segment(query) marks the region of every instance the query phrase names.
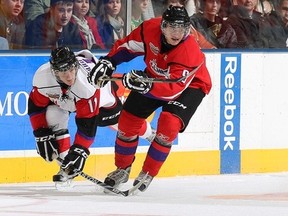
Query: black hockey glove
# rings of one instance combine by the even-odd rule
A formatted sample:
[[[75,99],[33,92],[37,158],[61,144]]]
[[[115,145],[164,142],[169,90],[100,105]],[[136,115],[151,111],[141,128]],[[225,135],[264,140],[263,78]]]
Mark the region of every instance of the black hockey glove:
[[[115,67],[111,61],[108,57],[102,57],[104,58],[100,58],[99,60],[91,71],[89,75],[88,76],[88,80],[93,86],[101,88],[105,86],[109,81],[104,81],[103,78],[111,77],[112,73],[115,71]]]
[[[75,144],[71,146],[69,151],[65,158],[61,166],[61,167],[69,176],[73,178],[77,176],[79,172],[83,170],[85,163],[85,162],[88,157],[90,153],[88,149],[82,146]]]
[[[141,81],[141,79],[146,78],[148,78],[147,74],[145,72],[138,70],[131,70],[131,71],[123,76],[122,82],[125,87],[133,91],[136,91],[142,94],[146,94],[147,93],[151,90],[152,86],[152,83],[150,82],[145,82]]]
[[[56,137],[55,135],[50,128],[40,128],[34,131],[33,130],[34,137],[35,135],[37,153],[44,159],[48,162],[51,162],[58,157],[59,154],[58,151],[59,146],[57,140],[56,142]]]

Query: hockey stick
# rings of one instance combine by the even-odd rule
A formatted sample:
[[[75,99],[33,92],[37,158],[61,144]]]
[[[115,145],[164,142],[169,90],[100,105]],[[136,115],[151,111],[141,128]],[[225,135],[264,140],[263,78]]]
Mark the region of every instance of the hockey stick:
[[[195,74],[198,69],[202,66],[204,62],[200,62],[202,63],[199,65],[186,75],[181,77],[177,79],[153,78],[137,78],[133,80],[136,82],[155,83],[175,83],[180,82],[191,76]],[[123,76],[119,77],[105,77],[102,79],[100,80],[107,81],[118,81],[123,79]]]
[[[121,195],[126,197],[130,195],[139,188],[146,179],[148,173],[146,173],[145,177],[137,184],[129,189],[124,191],[120,190],[109,185],[87,174],[82,171],[78,172],[78,174],[84,178],[92,182],[97,185],[98,185],[107,190],[115,194]],[[58,157],[57,159],[61,164],[63,161],[64,160]]]

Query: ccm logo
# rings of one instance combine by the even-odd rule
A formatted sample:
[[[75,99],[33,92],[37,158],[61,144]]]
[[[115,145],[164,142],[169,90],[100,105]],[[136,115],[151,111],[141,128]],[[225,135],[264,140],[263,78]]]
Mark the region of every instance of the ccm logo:
[[[53,139],[55,139],[55,134],[51,135],[49,135],[41,137],[37,137],[35,138],[36,142],[43,142]]]

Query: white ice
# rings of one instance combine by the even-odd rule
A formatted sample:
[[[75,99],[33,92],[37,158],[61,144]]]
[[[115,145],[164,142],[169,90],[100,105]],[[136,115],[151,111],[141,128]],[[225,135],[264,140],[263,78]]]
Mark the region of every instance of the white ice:
[[[7,184],[0,184],[0,216],[41,216],[45,215],[54,216],[143,216],[234,216],[288,216],[288,173],[270,173],[272,174],[226,175],[197,176],[185,177],[161,178],[155,178],[146,192],[127,197],[105,194],[104,195],[103,190],[88,181],[76,181],[74,187],[65,191],[57,191],[52,182],[47,183]],[[132,179],[121,188],[126,189],[132,185]]]

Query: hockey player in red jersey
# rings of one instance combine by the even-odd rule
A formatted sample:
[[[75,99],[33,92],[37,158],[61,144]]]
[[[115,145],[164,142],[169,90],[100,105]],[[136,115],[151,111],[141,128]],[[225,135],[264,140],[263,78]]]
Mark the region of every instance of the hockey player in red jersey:
[[[144,59],[146,66],[144,71],[133,70],[128,73],[124,74],[122,81],[124,86],[132,91],[129,95],[120,114],[118,125],[119,129],[116,139],[115,146],[115,164],[117,169],[109,174],[105,179],[105,183],[116,187],[120,184],[128,181],[129,176],[132,164],[134,160],[138,142],[139,131],[144,120],[154,111],[158,108],[162,107],[157,126],[156,135],[149,148],[142,169],[133,184],[135,185],[145,177],[145,180],[138,190],[145,191],[164,163],[171,149],[172,144],[179,132],[183,132],[205,95],[208,94],[212,86],[210,76],[205,63],[205,57],[193,37],[189,34],[190,24],[189,17],[184,7],[175,6],[171,6],[163,13],[162,18],[155,18],[145,21],[125,38],[117,41],[108,54],[108,55],[99,60],[89,77],[90,82],[95,85],[104,86],[107,82],[105,78],[110,77],[113,70],[108,70],[110,64],[114,67],[121,63],[129,61],[137,56],[144,55]],[[154,83],[141,81],[147,78],[169,79],[176,80],[182,77],[182,81],[173,83],[161,82]],[[194,75],[190,72],[196,69],[197,70]],[[144,176],[148,173],[147,177]]]
[[[53,176],[53,181],[57,183],[62,182],[68,182],[76,176],[78,172],[83,170],[86,160],[89,155],[89,148],[94,141],[97,126],[112,126],[117,129],[117,124],[122,104],[115,92],[114,83],[108,83],[105,87],[100,89],[98,86],[92,86],[87,80],[87,76],[98,61],[89,50],[83,50],[74,54],[68,47],[61,47],[51,51],[51,55],[50,62],[43,64],[36,72],[33,79],[33,88],[30,94],[28,102],[28,112],[36,141],[36,145],[38,154],[47,161],[50,162],[59,157],[64,160],[58,173]],[[77,130],[73,143],[70,147],[70,136],[68,128],[69,113],[76,112],[75,119]],[[146,122],[142,126],[143,138],[149,138],[149,136],[153,136],[150,124]]]

